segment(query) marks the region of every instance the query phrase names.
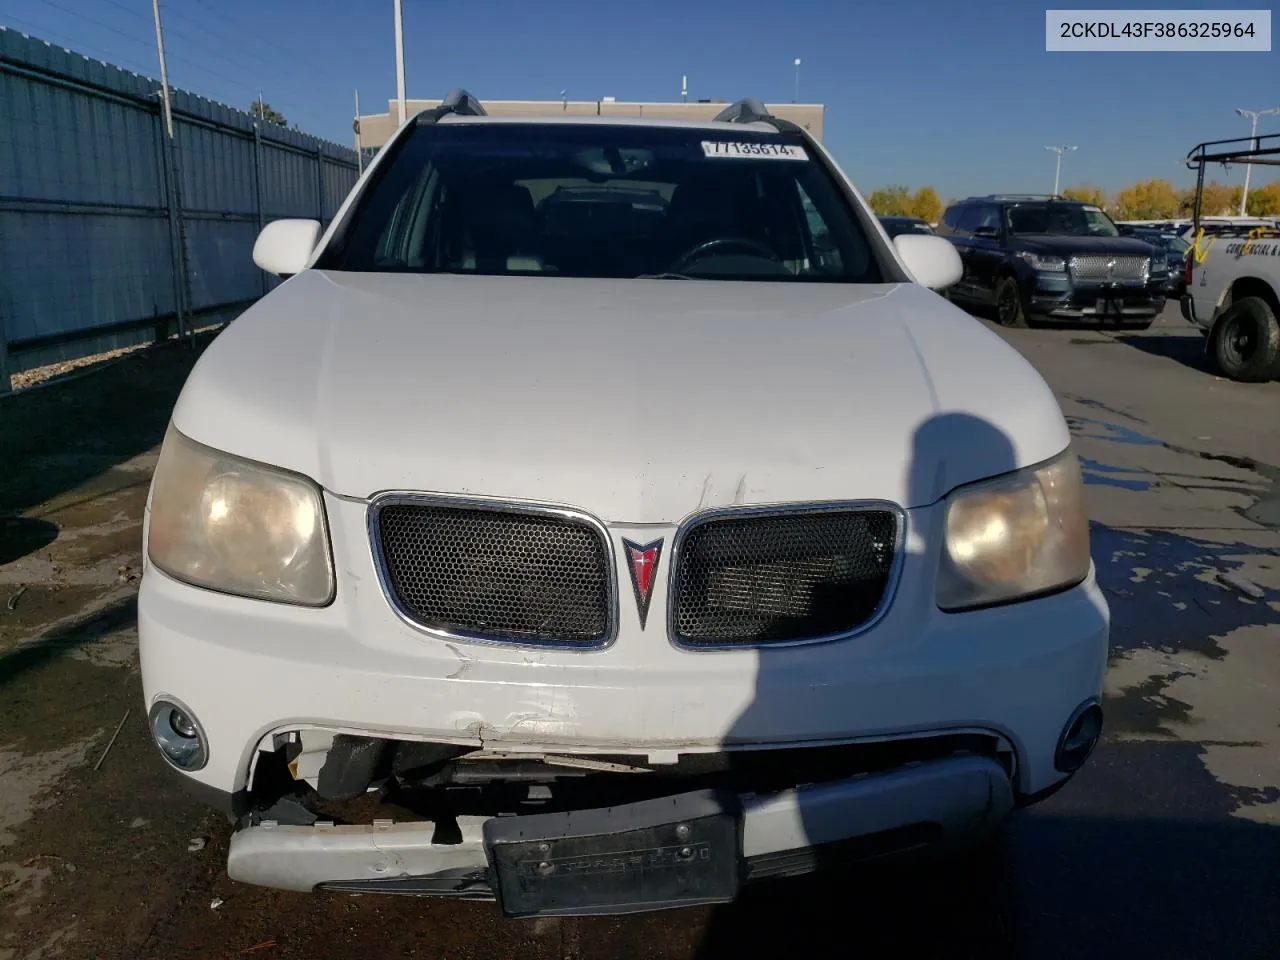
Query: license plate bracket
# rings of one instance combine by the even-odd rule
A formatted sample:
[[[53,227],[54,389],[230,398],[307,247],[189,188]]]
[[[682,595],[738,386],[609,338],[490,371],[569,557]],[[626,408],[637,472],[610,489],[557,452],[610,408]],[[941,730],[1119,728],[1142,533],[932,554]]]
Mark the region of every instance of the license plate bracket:
[[[623,914],[683,906],[731,902],[736,897],[742,876],[741,814],[736,795],[708,790],[607,808],[491,819],[484,824],[484,839],[496,897],[507,917]]]

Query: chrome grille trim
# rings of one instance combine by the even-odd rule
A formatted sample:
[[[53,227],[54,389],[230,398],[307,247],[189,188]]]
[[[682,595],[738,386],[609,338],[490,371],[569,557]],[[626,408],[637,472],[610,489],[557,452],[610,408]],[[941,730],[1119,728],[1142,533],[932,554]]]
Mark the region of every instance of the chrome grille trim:
[[[1069,264],[1073,279],[1104,282],[1146,282],[1149,276],[1150,261],[1148,257],[1136,255],[1077,255],[1070,258]]]
[[[511,648],[541,648],[593,652],[608,649],[617,639],[619,619],[619,598],[617,582],[617,558],[613,538],[604,523],[589,513],[565,505],[402,491],[381,493],[370,499],[367,512],[366,530],[381,591],[398,619],[417,632],[447,641]],[[542,639],[519,639],[463,630],[444,629],[423,624],[401,602],[392,581],[392,576],[383,547],[379,520],[384,509],[394,505],[438,507],[535,516],[550,516],[588,526],[602,544],[606,569],[606,630],[601,638],[593,642],[562,641]]]
[[[905,561],[908,536],[908,512],[892,501],[859,500],[855,501],[829,501],[716,508],[696,513],[682,521],[674,536],[667,574],[667,629],[669,642],[682,651],[700,652],[755,650],[807,646],[836,642],[853,638],[872,630],[886,615],[896,595]],[[853,629],[833,634],[798,639],[756,642],[682,643],[676,620],[679,597],[679,579],[685,543],[691,533],[706,523],[728,518],[787,516],[825,512],[847,512],[851,511],[886,512],[893,514],[896,526],[896,538],[887,579],[878,605],[870,616]]]

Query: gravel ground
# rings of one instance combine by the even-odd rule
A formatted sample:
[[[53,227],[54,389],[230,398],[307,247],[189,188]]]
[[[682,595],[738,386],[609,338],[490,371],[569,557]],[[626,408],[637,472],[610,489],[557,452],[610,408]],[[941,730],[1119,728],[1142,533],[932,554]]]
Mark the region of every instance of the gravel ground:
[[[99,373],[0,399],[0,628],[0,960],[263,957],[317,960],[363,957],[707,957],[830,952],[832,943],[852,944],[863,957],[1280,957],[1280,716],[1275,695],[1280,677],[1280,443],[1275,417],[1280,385],[1229,384],[1204,369],[1198,336],[1171,311],[1147,334],[1128,336],[1076,331],[1001,331],[1042,370],[1057,392],[1084,459],[1099,578],[1112,606],[1114,655],[1108,682],[1109,724],[1105,741],[1085,771],[1057,796],[1020,816],[1005,851],[981,872],[902,866],[766,888],[729,907],[606,920],[505,922],[491,905],[390,898],[276,893],[231,883],[223,869],[229,827],[179,790],[147,741],[136,657],[135,605],[142,511],[159,441],[179,388],[203,346],[169,342],[129,353]]]

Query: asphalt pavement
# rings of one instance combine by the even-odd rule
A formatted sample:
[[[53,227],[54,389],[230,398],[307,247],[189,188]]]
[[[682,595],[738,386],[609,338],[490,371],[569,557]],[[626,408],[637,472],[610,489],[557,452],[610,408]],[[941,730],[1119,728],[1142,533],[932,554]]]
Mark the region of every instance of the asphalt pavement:
[[[1106,736],[1087,768],[1059,794],[1018,816],[1003,849],[982,862],[869,867],[835,878],[783,882],[758,889],[733,906],[612,919],[507,921],[490,904],[328,894],[298,895],[245,887],[225,878],[227,823],[199,807],[174,783],[147,741],[137,667],[135,609],[143,502],[169,410],[198,351],[173,342],[127,357],[89,376],[0,400],[0,960],[247,957],[329,960],[371,957],[681,958],[830,952],[837,944],[862,957],[1262,958],[1280,956],[1280,631],[1280,384],[1242,385],[1216,378],[1202,360],[1200,336],[1170,308],[1152,330],[1132,335],[1076,330],[999,331],[1038,367],[1059,395],[1086,472],[1095,562],[1114,617]]]

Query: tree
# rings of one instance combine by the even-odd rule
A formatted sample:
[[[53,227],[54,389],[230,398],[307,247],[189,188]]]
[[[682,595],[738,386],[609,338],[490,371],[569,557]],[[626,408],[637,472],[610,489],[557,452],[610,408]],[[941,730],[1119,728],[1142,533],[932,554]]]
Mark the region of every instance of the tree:
[[[255,99],[250,108],[250,113],[256,119],[269,123],[281,126],[287,127],[288,123],[286,119],[282,114],[275,110],[267,103]]]
[[[1238,213],[1242,187],[1232,187],[1210,180],[1203,187],[1201,216],[1230,216]],[[1191,187],[1181,193],[1180,211],[1183,215],[1190,216],[1194,210],[1195,188]]]
[[[878,189],[871,194],[867,201],[878,216],[912,216],[912,200],[907,187],[896,185]]]
[[[912,215],[928,223],[936,223],[943,213],[943,206],[936,192],[932,186],[924,186],[916,191],[910,202],[910,207]]]
[[[1258,217],[1280,215],[1280,180],[1273,180],[1265,185],[1251,186],[1246,202],[1248,215]]]
[[[1154,179],[1136,183],[1120,191],[1115,198],[1114,213],[1117,219],[1126,220],[1151,220],[1172,218],[1178,214],[1181,199],[1172,184],[1166,179]]]
[[[1106,210],[1107,206],[1106,195],[1101,188],[1090,185],[1080,185],[1064,189],[1063,195],[1070,199],[1094,205]]]

